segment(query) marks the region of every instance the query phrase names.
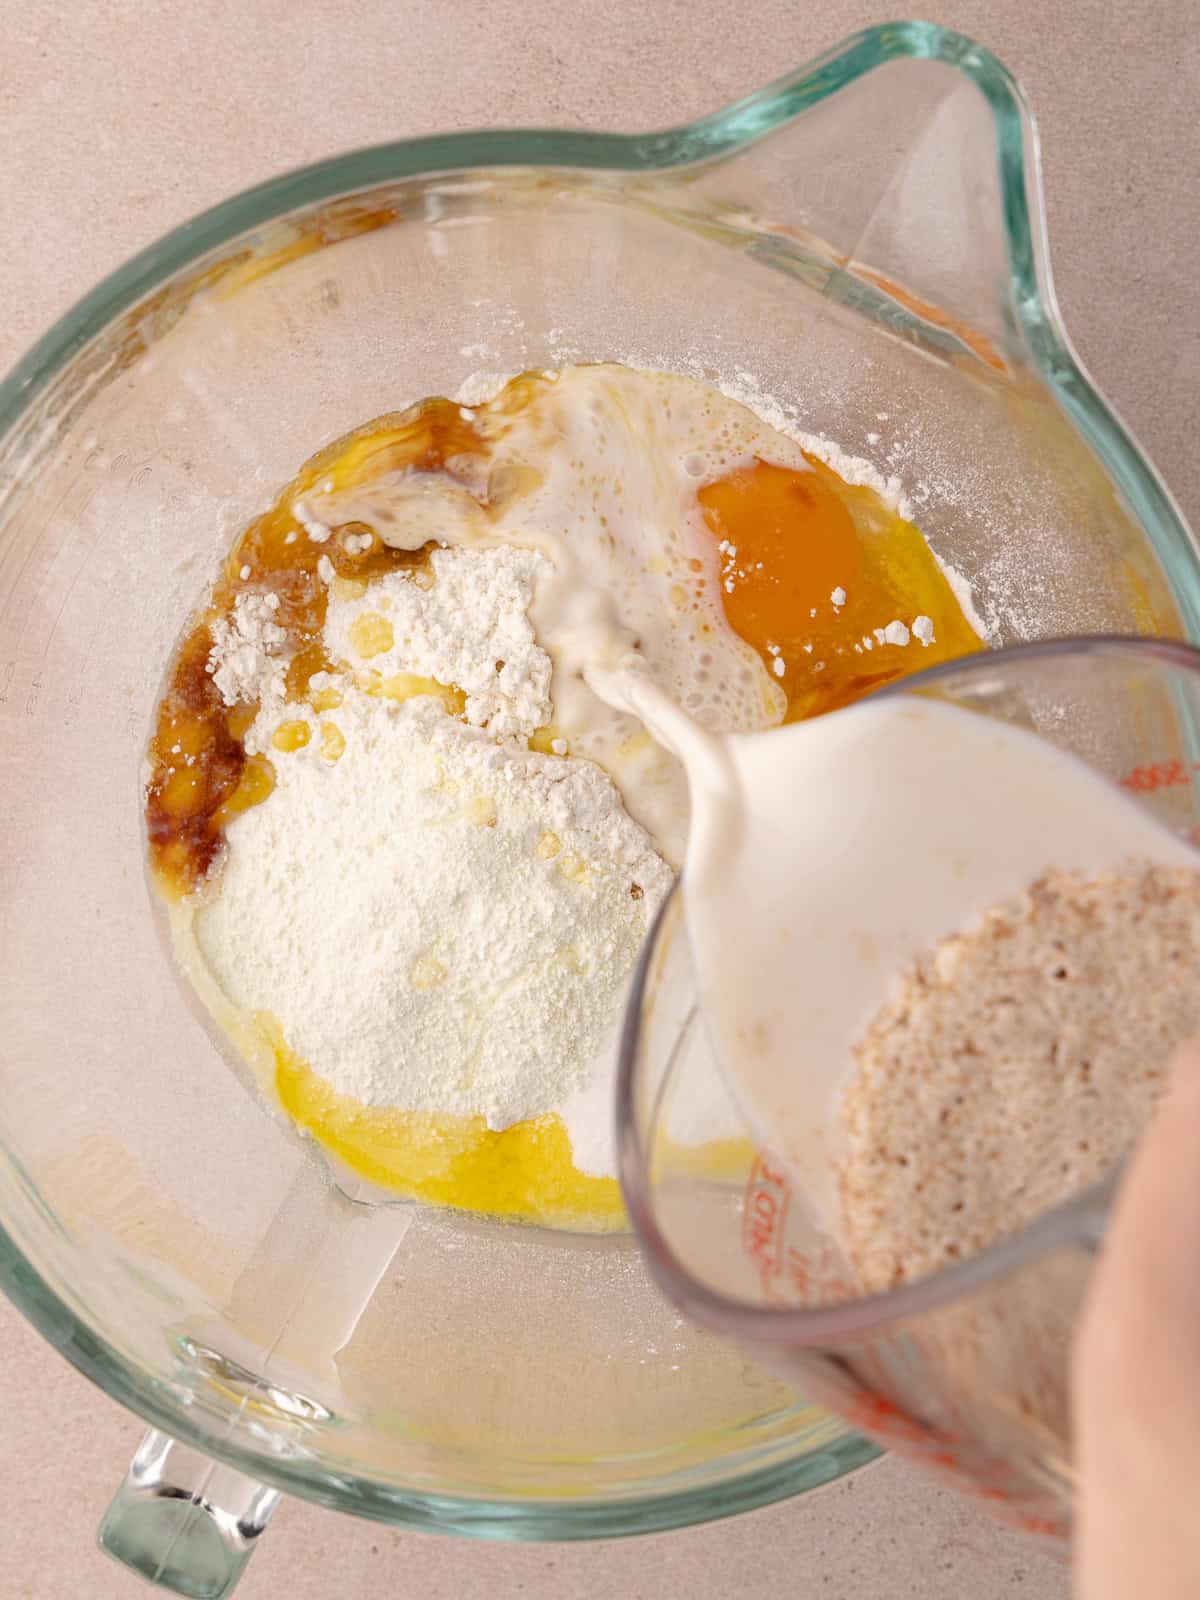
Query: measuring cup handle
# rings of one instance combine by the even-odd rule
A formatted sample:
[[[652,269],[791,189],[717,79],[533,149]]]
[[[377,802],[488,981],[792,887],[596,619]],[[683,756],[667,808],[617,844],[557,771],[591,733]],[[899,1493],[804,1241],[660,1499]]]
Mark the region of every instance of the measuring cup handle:
[[[279,1500],[277,1492],[154,1430],[149,1430],[136,1452],[126,1478],[103,1517],[98,1536],[101,1549],[154,1585],[193,1600],[223,1600],[232,1593]]]

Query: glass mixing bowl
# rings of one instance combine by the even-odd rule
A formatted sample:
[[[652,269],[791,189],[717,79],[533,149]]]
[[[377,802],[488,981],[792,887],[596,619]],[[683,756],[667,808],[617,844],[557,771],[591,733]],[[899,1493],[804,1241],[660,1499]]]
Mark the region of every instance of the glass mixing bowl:
[[[961,37],[915,22],[874,29],[730,109],[682,129],[628,138],[579,133],[495,132],[407,142],[345,156],[247,192],[177,230],[108,279],[55,326],[0,387],[0,781],[8,824],[0,864],[0,919],[7,971],[0,1008],[0,1282],[65,1357],[154,1426],[103,1528],[106,1546],[160,1583],[197,1597],[227,1594],[281,1490],[386,1521],[497,1538],[580,1537],[682,1525],[799,1492],[867,1461],[873,1449],[735,1351],[683,1324],[655,1294],[631,1240],[560,1236],[408,1206],[366,1207],[332,1187],[313,1153],[240,1089],[173,976],[144,878],[139,783],[154,700],[175,636],[235,533],[318,446],[429,392],[451,392],[471,374],[611,358],[729,380],[773,398],[803,425],[901,474],[932,547],[966,577],[995,641],[1083,631],[1197,634],[1200,569],[1191,539],[1157,476],[1077,366],[1058,319],[1048,273],[1033,128],[1017,87],[993,57]]]

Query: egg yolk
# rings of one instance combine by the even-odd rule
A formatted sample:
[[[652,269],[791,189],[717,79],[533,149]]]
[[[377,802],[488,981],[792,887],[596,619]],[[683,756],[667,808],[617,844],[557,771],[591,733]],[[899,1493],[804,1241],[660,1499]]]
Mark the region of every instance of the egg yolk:
[[[813,608],[827,607],[832,590],[855,582],[861,561],[856,525],[841,498],[814,472],[799,472],[760,461],[700,490],[698,498],[710,527],[723,538],[727,587],[723,603],[727,622],[744,638],[765,650],[771,641],[797,645],[810,635],[807,625]]]
[[[721,601],[728,625],[754,648],[787,697],[786,721],[795,721],[852,703],[880,686],[915,671],[979,650],[983,642],[968,622],[951,587],[917,527],[892,511],[873,489],[848,484],[817,458],[806,455],[810,470],[785,468],[758,460],[700,489],[697,497],[716,545]]]

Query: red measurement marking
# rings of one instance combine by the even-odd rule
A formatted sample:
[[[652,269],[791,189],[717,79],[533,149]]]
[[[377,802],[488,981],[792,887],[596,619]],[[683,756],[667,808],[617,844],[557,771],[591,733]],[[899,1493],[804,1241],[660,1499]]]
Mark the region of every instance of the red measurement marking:
[[[782,1168],[771,1158],[760,1153],[756,1158],[745,1187],[742,1238],[743,1250],[758,1269],[764,1292],[770,1296],[773,1288],[772,1281],[782,1270],[787,1215],[791,1197],[791,1186]]]
[[[1192,782],[1192,774],[1200,770],[1200,763],[1187,764],[1176,758],[1168,761],[1137,767],[1121,778],[1120,783],[1124,787],[1138,793],[1150,794],[1166,788],[1188,785]]]
[[[1039,1516],[1028,1515],[1017,1519],[1016,1525],[1029,1534],[1061,1538],[1064,1530],[1061,1521]]]
[[[867,1390],[859,1390],[854,1399],[854,1420],[864,1426],[883,1429],[898,1420],[908,1421],[907,1415],[891,1400]]]
[[[808,1261],[804,1253],[794,1246],[788,1246],[786,1254],[786,1269],[793,1288],[802,1302],[809,1298],[811,1290],[811,1281]]]

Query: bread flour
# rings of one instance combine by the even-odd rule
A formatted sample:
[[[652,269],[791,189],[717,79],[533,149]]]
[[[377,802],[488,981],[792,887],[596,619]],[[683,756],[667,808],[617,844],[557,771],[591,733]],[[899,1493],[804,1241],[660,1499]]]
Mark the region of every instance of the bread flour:
[[[1148,1120],[1175,1048],[1200,1028],[1200,872],[1150,864],[1122,873],[1048,872],[1015,900],[992,909],[971,929],[948,938],[914,963],[856,1047],[854,1072],[843,1099],[845,1147],[839,1169],[846,1248],[867,1290],[885,1290],[974,1254],[1109,1172]]]
[[[917,958],[860,1041],[842,1104],[844,1146],[840,1163],[842,1244],[864,1290],[885,1291],[970,1257],[1110,1173],[1146,1124],[1165,1085],[1173,1050],[1200,1027],[1200,872],[1148,863],[1114,873],[1047,872],[1022,893]],[[976,1296],[943,1306],[924,1318],[915,1337],[930,1382],[1020,1418],[1022,1429],[1038,1428],[1056,1453],[1070,1448],[1069,1363],[1078,1303],[1080,1261],[1068,1252],[1043,1259]]]

